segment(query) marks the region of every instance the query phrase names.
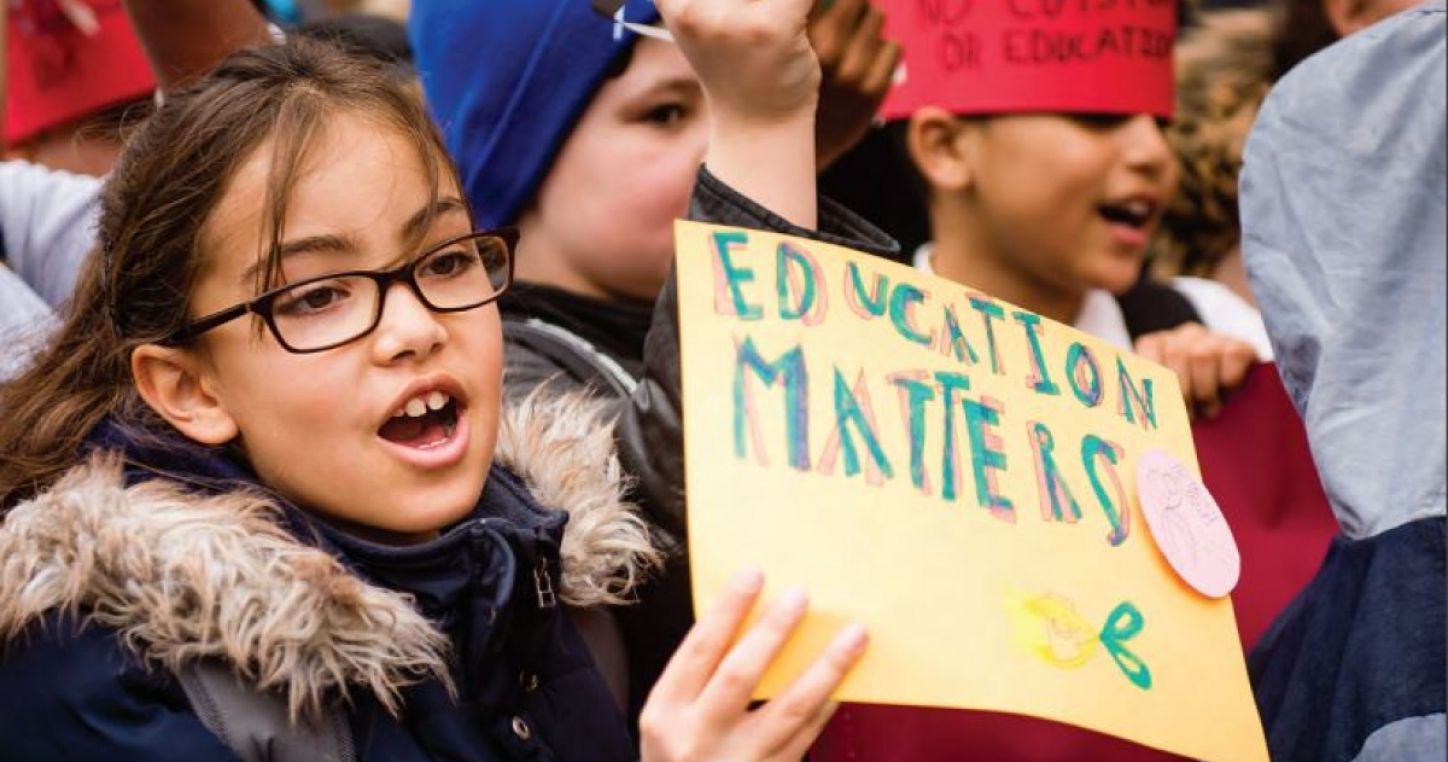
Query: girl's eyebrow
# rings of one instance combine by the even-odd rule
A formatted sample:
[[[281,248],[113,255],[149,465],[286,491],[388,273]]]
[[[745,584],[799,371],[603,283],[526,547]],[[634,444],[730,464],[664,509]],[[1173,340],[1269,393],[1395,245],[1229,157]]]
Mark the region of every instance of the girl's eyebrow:
[[[304,253],[351,253],[359,250],[355,239],[350,236],[343,236],[332,234],[324,234],[301,238],[282,243],[278,249],[278,262],[292,256]],[[245,268],[242,272],[240,280],[243,285],[252,283],[264,261],[258,261]]]
[[[466,211],[466,207],[459,197],[440,197],[430,205],[422,208],[412,215],[403,225],[399,239],[405,242],[415,241],[421,238],[426,231],[425,226],[435,218],[450,213]]]
[[[304,253],[354,253],[360,250],[355,238],[349,235],[321,234],[283,242],[278,249],[278,260],[284,260],[291,256]],[[437,217],[446,214],[466,211],[466,207],[458,197],[444,197],[414,213],[403,225],[400,235],[401,240],[410,241],[419,239],[426,232],[424,227]],[[257,262],[243,269],[240,281],[244,285],[252,282],[263,263]]]

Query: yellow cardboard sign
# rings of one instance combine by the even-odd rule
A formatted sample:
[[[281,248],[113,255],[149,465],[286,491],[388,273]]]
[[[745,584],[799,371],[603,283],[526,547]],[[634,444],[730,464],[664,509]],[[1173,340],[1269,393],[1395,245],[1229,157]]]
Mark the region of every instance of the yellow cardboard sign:
[[[1229,599],[1211,600],[1183,585],[1156,550],[1136,499],[1135,464],[1145,450],[1158,447],[1197,469],[1187,414],[1173,374],[1077,330],[897,264],[825,243],[680,221],[676,231],[684,394],[689,540],[696,605],[707,608],[733,572],[752,564],[764,570],[772,591],[799,585],[811,593],[812,613],[760,693],[768,697],[805,666],[845,620],[861,620],[871,630],[871,648],[837,695],[839,700],[1006,711],[1063,721],[1200,759],[1239,762],[1268,759]]]

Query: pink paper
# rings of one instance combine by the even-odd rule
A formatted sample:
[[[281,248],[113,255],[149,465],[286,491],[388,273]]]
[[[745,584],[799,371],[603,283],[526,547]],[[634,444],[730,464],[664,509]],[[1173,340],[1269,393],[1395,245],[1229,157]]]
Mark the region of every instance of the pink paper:
[[[1182,463],[1162,450],[1152,450],[1144,454],[1137,468],[1137,484],[1143,513],[1154,540],[1170,565],[1187,584],[1208,597],[1217,598],[1225,597],[1236,587],[1241,571],[1241,558],[1233,535],[1218,505],[1201,481]]]

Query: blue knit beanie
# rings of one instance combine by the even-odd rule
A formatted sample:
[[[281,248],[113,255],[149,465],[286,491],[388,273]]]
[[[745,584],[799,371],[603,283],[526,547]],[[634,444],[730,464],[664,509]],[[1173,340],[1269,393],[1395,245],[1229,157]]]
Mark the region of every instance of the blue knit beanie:
[[[534,196],[558,152],[618,56],[632,46],[636,35],[594,10],[591,0],[420,0],[412,4],[408,32],[429,108],[442,131],[480,225],[488,227],[513,224]],[[628,0],[621,9],[624,21],[653,24],[660,17],[651,0]]]

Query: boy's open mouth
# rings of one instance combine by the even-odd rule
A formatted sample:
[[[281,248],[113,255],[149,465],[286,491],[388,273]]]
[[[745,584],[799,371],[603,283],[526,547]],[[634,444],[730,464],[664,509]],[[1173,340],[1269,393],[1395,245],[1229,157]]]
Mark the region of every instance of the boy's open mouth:
[[[389,442],[412,448],[425,449],[440,446],[451,438],[456,429],[460,412],[458,403],[447,393],[436,390],[409,399],[379,430],[378,435]]]
[[[1151,220],[1156,210],[1156,205],[1150,201],[1140,200],[1132,200],[1118,203],[1103,204],[1098,208],[1101,215],[1110,223],[1119,224],[1138,229],[1145,228]]]

